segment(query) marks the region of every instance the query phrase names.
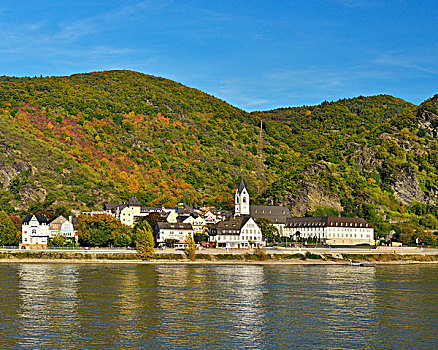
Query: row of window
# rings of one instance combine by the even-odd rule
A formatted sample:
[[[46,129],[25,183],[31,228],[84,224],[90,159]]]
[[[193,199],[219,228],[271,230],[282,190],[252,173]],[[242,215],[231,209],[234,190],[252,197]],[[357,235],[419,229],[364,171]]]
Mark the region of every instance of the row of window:
[[[261,238],[262,237],[254,235],[256,236],[224,236],[218,235],[217,238],[218,241],[242,241],[240,240],[249,241],[257,241],[261,239]]]

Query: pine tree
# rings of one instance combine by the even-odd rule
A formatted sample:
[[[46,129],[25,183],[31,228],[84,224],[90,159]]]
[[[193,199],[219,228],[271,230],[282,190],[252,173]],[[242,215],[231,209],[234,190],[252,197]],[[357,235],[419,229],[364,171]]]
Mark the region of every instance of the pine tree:
[[[154,248],[154,240],[151,227],[146,221],[144,224],[139,227],[136,232],[136,241],[137,255],[143,260],[148,260],[154,257],[155,253]]]

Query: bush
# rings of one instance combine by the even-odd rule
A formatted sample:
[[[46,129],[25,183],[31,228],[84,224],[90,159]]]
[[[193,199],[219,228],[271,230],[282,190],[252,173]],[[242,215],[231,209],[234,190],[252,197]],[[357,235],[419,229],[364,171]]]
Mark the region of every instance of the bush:
[[[260,261],[264,261],[268,259],[269,257],[269,255],[267,254],[265,249],[258,247],[256,247],[253,254],[256,259]]]

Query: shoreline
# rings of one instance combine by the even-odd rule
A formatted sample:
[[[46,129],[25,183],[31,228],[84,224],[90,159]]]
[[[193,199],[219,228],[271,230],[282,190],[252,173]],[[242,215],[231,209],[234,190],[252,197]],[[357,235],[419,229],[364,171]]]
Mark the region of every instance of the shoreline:
[[[333,253],[311,252],[290,254],[244,253],[207,254],[203,253],[196,254],[196,259],[192,261],[183,253],[159,253],[149,260],[141,260],[135,253],[115,252],[108,253],[100,252],[64,252],[36,251],[10,252],[0,252],[0,264],[15,263],[44,263],[91,264],[138,264],[161,265],[304,265],[350,265],[350,261],[370,263],[374,265],[396,265],[419,264],[438,264],[438,255],[435,251],[431,254],[398,254],[394,252],[381,252],[376,254],[346,253]]]
[[[192,261],[190,260],[166,260],[158,259],[145,261],[138,259],[139,260],[95,259],[65,259],[43,258],[4,258],[0,260],[0,264],[31,263],[42,264],[46,263],[51,264],[132,264],[155,265],[236,265],[262,265],[266,266],[271,265],[299,265],[303,266],[307,265],[311,266],[324,265],[350,266],[349,261],[345,260],[334,261],[330,260],[317,260],[309,259],[305,260],[295,259],[273,260],[256,261],[254,260],[205,260],[201,259]],[[429,261],[409,260],[393,260],[391,261],[377,261],[373,262],[376,266],[391,265],[438,264],[438,260]]]

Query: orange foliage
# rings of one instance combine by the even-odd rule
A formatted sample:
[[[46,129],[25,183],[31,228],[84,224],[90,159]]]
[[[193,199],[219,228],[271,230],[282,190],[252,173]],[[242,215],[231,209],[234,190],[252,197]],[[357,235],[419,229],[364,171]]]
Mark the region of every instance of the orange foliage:
[[[168,117],[163,116],[161,113],[158,113],[156,117],[157,122],[160,122],[162,124],[169,125],[170,121],[170,118]]]
[[[181,121],[179,120],[175,121],[174,120],[173,125],[176,127],[177,126],[181,128],[182,129],[184,128]]]

